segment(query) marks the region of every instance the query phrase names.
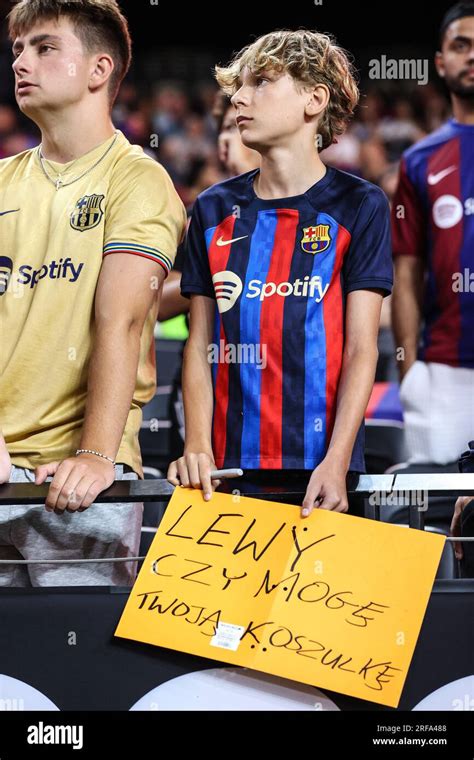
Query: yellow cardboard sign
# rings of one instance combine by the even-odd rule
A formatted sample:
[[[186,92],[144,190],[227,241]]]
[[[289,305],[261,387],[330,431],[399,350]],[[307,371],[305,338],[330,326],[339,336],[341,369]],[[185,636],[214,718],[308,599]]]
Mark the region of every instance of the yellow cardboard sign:
[[[296,506],[216,493],[208,504],[199,491],[176,488],[114,635],[254,669],[397,708],[416,644],[445,541],[445,537],[318,509],[305,521]]]

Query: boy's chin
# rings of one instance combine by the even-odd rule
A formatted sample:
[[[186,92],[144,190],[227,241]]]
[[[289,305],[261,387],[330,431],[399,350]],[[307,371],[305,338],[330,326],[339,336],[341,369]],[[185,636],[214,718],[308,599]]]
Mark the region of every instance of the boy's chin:
[[[18,101],[18,107],[21,112],[28,117],[32,117],[33,115],[38,113],[39,109],[38,103],[34,103],[26,98]]]
[[[241,137],[242,144],[247,148],[251,150],[259,151],[260,147],[265,144],[265,140],[259,139],[254,135],[250,134],[246,136],[244,133]]]

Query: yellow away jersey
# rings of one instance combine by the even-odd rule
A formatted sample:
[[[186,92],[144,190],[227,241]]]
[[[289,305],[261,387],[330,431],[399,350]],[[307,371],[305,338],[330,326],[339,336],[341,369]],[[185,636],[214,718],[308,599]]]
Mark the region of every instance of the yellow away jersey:
[[[165,169],[136,146],[132,146],[119,130],[115,143],[104,159],[80,180],[58,190],[43,174],[36,148],[0,161],[0,426],[14,465],[33,469],[39,465],[73,456],[79,446],[85,413],[89,364],[94,342],[94,297],[104,255],[124,252],[158,262],[169,272],[186,226],[185,210]],[[158,306],[156,298],[143,330],[135,391],[116,461],[128,464],[143,478],[138,436],[142,418],[142,407],[152,399],[156,391],[156,373],[154,335]],[[61,171],[65,183],[79,176],[98,161],[112,143],[112,137],[78,160],[65,165],[49,162],[45,166],[51,178]],[[117,367],[124,358],[117,355]]]

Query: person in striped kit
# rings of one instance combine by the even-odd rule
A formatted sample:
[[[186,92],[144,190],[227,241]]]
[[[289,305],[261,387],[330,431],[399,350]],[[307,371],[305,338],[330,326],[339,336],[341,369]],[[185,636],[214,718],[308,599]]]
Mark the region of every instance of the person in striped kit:
[[[443,19],[440,32],[440,49],[435,58],[438,74],[443,78],[451,97],[453,117],[439,129],[415,145],[404,154],[401,164],[399,182],[393,205],[393,237],[396,278],[393,300],[393,322],[396,344],[400,350],[400,395],[404,410],[407,459],[410,464],[428,463],[443,466],[457,461],[474,436],[474,171],[474,2],[460,2],[450,8]],[[451,529],[454,536],[459,534],[462,511],[472,499],[464,498],[457,501]],[[463,559],[462,544],[456,546],[456,557]]]
[[[183,375],[186,438],[184,455],[169,466],[169,482],[203,489],[208,500],[216,484],[210,480],[211,469],[242,467],[249,478],[263,477],[270,485],[299,474],[306,490],[301,514],[308,516],[315,506],[345,513],[348,508],[346,477],[349,471],[365,472],[363,416],[373,387],[377,358],[377,337],[383,298],[391,293],[392,273],[389,207],[384,192],[364,180],[325,166],[318,154],[343,132],[358,102],[359,93],[347,55],[326,35],[303,30],[268,33],[239,53],[228,67],[216,69],[217,82],[232,98],[243,143],[261,154],[261,168],[220,183],[198,196],[189,230],[181,290],[191,301],[190,337],[185,352]]]
[[[393,321],[396,343],[402,350],[400,365],[401,397],[404,408],[408,460],[412,463],[428,462],[441,465],[456,461],[474,436],[474,277],[471,273],[474,266],[474,153],[474,2],[456,4],[446,15],[441,28],[441,50],[436,57],[437,67],[451,93],[453,116],[445,125],[407,151],[401,162],[399,182],[393,205],[392,220],[396,278],[393,301]]]

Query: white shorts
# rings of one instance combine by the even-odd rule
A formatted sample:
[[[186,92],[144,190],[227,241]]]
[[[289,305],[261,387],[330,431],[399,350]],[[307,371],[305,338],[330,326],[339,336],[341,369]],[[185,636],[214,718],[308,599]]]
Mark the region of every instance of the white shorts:
[[[407,452],[407,461],[412,464],[419,463],[430,463],[443,465],[457,461],[462,453],[468,449],[469,442],[474,439],[474,369],[452,367],[444,364],[416,361],[405,376],[400,387],[400,397],[404,412],[405,439]]]

